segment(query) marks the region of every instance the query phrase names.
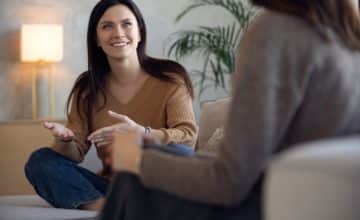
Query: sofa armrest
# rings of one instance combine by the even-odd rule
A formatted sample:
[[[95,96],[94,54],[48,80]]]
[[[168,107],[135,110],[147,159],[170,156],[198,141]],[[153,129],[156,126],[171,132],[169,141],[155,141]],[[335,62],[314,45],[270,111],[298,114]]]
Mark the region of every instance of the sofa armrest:
[[[288,151],[284,153],[272,162],[268,171],[264,187],[264,216],[266,220],[343,220],[356,220],[360,219],[360,211],[358,203],[360,200],[360,136],[338,139],[319,141],[293,147]]]

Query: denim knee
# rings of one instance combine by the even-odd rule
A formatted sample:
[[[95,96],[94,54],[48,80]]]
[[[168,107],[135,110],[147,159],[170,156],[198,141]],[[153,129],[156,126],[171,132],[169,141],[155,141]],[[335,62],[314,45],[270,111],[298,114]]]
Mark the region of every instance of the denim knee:
[[[50,172],[51,172],[51,161],[55,161],[54,159],[55,153],[52,149],[48,148],[45,147],[35,151],[31,154],[24,168],[25,170],[25,174],[28,180],[32,183],[32,179],[37,177],[36,176],[47,174],[45,173]]]

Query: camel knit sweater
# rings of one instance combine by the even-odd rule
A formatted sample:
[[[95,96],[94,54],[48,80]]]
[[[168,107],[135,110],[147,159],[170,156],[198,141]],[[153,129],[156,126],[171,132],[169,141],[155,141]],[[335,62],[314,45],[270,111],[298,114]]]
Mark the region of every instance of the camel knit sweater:
[[[154,129],[160,129],[165,135],[165,144],[172,143],[178,143],[185,144],[191,147],[195,145],[197,134],[197,127],[193,111],[192,100],[182,80],[176,77],[176,82],[169,82],[163,81],[154,77],[150,76],[144,83],[142,87],[127,104],[123,104],[117,101],[115,97],[108,92],[106,92],[107,103],[102,109],[94,114],[93,121],[93,131],[119,122],[107,114],[109,110],[125,115],[139,124],[143,126],[148,126]],[[74,132],[75,136],[72,142],[66,143],[59,141],[55,141],[54,147],[58,152],[66,155],[65,151],[68,150],[70,144],[75,146],[80,153],[82,160],[90,148],[90,144],[87,140],[88,134],[86,124],[80,122],[79,116],[77,113],[76,105],[73,101],[67,125],[66,126]],[[105,162],[105,158],[110,156],[105,147],[97,148],[97,153],[103,164],[103,175],[108,176],[110,168]],[[99,97],[96,103],[103,103]]]

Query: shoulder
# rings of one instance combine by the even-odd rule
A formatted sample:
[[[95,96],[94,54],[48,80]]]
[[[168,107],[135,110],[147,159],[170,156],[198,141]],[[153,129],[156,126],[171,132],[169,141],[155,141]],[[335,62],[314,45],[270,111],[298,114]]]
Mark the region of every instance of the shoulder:
[[[181,93],[181,94],[185,93],[188,94],[187,88],[184,80],[182,77],[175,73],[167,73],[165,74],[171,78],[169,81],[160,79],[152,76],[150,76],[150,81],[149,85],[151,88],[155,93],[159,93],[159,97],[163,97],[166,99],[171,97],[175,94]]]
[[[297,49],[302,47],[303,48],[309,45],[314,45],[325,44],[325,43],[318,31],[312,26],[303,19],[293,15],[268,10],[264,10],[254,19],[249,28],[244,35],[244,39],[255,41],[260,45],[268,43],[272,45],[271,48],[276,48],[281,49],[288,48],[286,49],[292,48]]]
[[[151,80],[159,86],[170,89],[175,89],[182,86],[185,86],[185,82],[183,78],[178,74],[174,73],[164,73],[171,79],[169,80],[165,80],[157,78],[153,76],[150,76]]]
[[[317,65],[322,62],[332,53],[331,48],[332,46],[322,37],[317,29],[309,23],[299,17],[292,15],[269,10],[264,10],[255,18],[243,36],[240,44],[238,60],[241,64],[241,59],[249,57],[255,57],[259,59],[273,60],[275,62],[279,62],[279,60],[288,60],[292,62],[294,61],[299,64]]]

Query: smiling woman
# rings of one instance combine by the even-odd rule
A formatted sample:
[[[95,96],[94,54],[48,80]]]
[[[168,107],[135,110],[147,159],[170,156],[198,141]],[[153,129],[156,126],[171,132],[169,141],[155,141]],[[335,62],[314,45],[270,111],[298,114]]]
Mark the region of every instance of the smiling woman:
[[[133,13],[125,6],[121,5],[118,5],[113,7],[106,11],[100,20],[97,26],[97,34],[98,38],[97,40],[98,44],[104,51],[108,55],[108,60],[113,59],[125,59],[130,56],[134,57],[130,60],[137,60],[137,55],[136,51],[138,44],[141,40],[140,33],[136,19]],[[114,61],[108,61],[111,63]]]
[[[26,176],[39,195],[56,207],[66,208],[97,209],[101,207],[108,183],[113,174],[113,165],[111,156],[113,137],[112,132],[120,130],[137,130],[141,133],[145,133],[165,144],[172,143],[171,147],[188,151],[194,146],[197,135],[197,130],[192,105],[193,89],[187,71],[179,64],[170,60],[163,60],[150,57],[146,54],[146,28],[144,20],[137,6],[130,0],[100,0],[94,8],[90,16],[87,37],[88,59],[88,70],[81,74],[75,83],[67,101],[68,119],[66,126],[52,122],[47,122],[43,124],[55,137],[53,148],[43,148],[33,153],[25,166]],[[99,176],[77,166],[93,144],[96,148],[98,156],[102,160],[103,168]]]

